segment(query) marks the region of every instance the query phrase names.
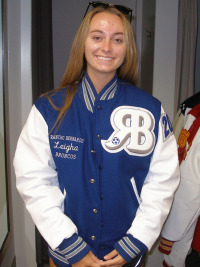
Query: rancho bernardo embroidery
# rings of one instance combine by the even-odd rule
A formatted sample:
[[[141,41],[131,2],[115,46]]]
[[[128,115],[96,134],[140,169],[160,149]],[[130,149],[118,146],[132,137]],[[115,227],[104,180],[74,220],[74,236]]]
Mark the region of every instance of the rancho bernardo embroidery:
[[[78,145],[74,145],[72,142],[69,144],[68,144],[61,142],[66,140],[69,141],[73,141],[79,143],[83,143],[84,141],[84,139],[70,136],[56,135],[50,135],[50,139],[52,140],[56,140],[54,143],[53,148],[59,150],[57,149],[61,150],[61,152],[56,151],[55,153],[55,157],[63,158],[68,159],[76,159],[76,154],[71,154],[70,151],[77,152],[79,151],[79,147]]]

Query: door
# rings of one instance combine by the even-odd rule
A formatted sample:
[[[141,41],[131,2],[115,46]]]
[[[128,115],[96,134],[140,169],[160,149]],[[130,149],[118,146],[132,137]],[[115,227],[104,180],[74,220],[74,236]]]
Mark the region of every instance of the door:
[[[11,205],[11,201],[10,188],[8,159],[9,155],[7,152],[8,150],[8,142],[7,119],[6,113],[7,115],[6,80],[6,54],[6,29],[5,25],[6,17],[6,0],[0,0],[0,51],[3,51],[0,55],[1,59],[0,60],[0,267],[15,267],[14,245],[13,230],[12,226]]]

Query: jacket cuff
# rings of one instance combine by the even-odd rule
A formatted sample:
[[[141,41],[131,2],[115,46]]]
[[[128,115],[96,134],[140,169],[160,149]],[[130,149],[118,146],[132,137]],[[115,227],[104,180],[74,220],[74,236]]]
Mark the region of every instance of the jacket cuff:
[[[136,256],[141,255],[147,252],[148,250],[147,246],[137,239],[132,236],[133,235],[128,234],[119,241],[114,245],[115,248],[118,252],[127,262],[131,262]]]
[[[85,242],[84,242],[82,238],[75,234],[73,236],[67,239],[64,239],[62,243],[59,246],[59,247],[54,250],[53,251],[50,247],[49,250],[49,252],[50,256],[54,262],[54,263],[59,265],[60,266],[67,266],[75,263],[76,262],[77,262],[87,255],[91,249],[89,245]]]
[[[174,243],[174,241],[171,241],[166,239],[162,237],[159,244],[158,249],[161,253],[168,255],[171,253],[172,247]]]

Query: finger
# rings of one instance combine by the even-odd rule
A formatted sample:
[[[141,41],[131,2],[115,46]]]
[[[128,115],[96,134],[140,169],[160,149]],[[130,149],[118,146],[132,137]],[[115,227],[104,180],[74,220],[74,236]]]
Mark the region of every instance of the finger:
[[[99,265],[103,267],[110,266],[117,266],[115,265],[119,266],[117,265],[121,266],[117,263],[117,261],[113,259],[114,260],[110,260],[99,262]]]
[[[115,250],[112,251],[108,254],[104,256],[104,259],[107,260],[111,259],[117,256],[118,254],[119,253]]]
[[[98,263],[100,261],[92,252],[91,250],[89,253],[88,253],[92,260],[96,263]]]
[[[106,266],[104,267],[109,266],[114,266],[118,265],[116,266],[121,266],[125,264],[126,262],[120,255],[118,256],[113,259],[108,260],[103,262],[99,262],[100,267],[101,266]]]
[[[84,267],[88,266],[93,267],[100,267],[100,265],[92,260],[92,259],[89,254],[89,252],[86,256],[79,261],[71,265],[74,267]]]

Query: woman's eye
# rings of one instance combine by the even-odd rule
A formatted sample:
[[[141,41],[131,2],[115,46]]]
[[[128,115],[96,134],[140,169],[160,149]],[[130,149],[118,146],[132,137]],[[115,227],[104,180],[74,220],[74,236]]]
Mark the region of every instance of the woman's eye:
[[[124,41],[121,39],[114,39],[114,42],[117,43],[122,43]]]
[[[101,39],[101,37],[99,36],[95,36],[94,35],[93,40],[100,41]]]

